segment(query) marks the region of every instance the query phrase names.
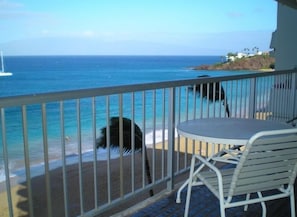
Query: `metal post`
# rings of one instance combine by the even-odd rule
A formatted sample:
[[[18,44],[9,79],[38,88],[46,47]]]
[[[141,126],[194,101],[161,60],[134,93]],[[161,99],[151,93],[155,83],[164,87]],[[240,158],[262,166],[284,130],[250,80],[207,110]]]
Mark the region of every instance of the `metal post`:
[[[290,117],[294,118],[296,116],[295,112],[296,104],[295,100],[296,94],[296,73],[292,73],[292,77],[291,82],[292,80],[291,91],[291,97],[292,107],[290,113],[291,111],[291,113]]]
[[[49,148],[48,146],[47,123],[46,104],[42,103],[44,104],[41,104],[42,112],[42,123],[43,139],[44,157],[45,176],[46,192],[47,203],[48,215],[50,217],[52,216],[52,205],[51,190],[50,177],[49,158]]]
[[[255,94],[256,96],[256,78],[252,78],[251,80],[250,89],[251,93],[250,91],[249,109],[249,113],[248,117],[251,118],[255,118],[255,106],[256,102],[255,104],[256,99]]]
[[[1,119],[2,135],[3,153],[4,167],[6,184],[7,202],[8,202],[9,216],[12,217],[13,217],[13,206],[11,192],[10,176],[9,167],[8,154],[8,150],[6,138],[6,125],[5,116],[5,112],[4,108],[1,108]]]
[[[30,163],[29,148],[28,137],[27,118],[26,106],[24,104],[22,107],[22,117],[23,135],[24,151],[24,155],[26,174],[28,196],[29,210],[29,212],[31,217],[35,216],[34,215],[33,210],[33,202],[32,187],[30,169]]]
[[[167,168],[169,180],[167,183],[167,190],[173,190],[174,186],[174,155],[175,137],[175,89],[174,87],[169,89],[169,99],[168,126],[168,151],[167,156],[168,154],[167,161]]]

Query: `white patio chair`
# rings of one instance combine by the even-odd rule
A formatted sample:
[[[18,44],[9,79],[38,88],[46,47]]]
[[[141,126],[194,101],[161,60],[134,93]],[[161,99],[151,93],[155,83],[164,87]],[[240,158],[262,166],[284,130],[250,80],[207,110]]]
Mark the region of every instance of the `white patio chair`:
[[[204,185],[220,200],[220,211],[221,217],[226,217],[225,211],[228,208],[239,206],[244,206],[244,210],[247,211],[248,204],[261,203],[262,209],[262,216],[266,217],[266,208],[265,201],[288,197],[290,198],[291,212],[291,216],[295,217],[294,184],[297,171],[297,128],[292,129],[265,131],[259,132],[250,138],[238,162],[235,167],[226,169],[218,168],[213,164],[202,157],[198,155],[193,155],[191,165],[185,211],[184,216],[188,217],[192,185]],[[200,161],[204,168],[195,170],[196,160]],[[244,195],[243,200],[239,200],[239,195]],[[257,197],[251,197],[251,194],[255,194]]]

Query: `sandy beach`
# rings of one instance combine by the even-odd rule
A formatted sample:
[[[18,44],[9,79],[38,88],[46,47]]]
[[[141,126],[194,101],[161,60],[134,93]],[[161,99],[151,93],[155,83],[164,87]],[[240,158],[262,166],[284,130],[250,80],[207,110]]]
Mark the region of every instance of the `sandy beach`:
[[[111,187],[110,198],[108,198],[108,183],[107,176],[108,166],[107,161],[97,161],[97,187],[98,199],[97,204],[100,205],[108,203],[108,201],[121,197],[121,190],[123,194],[131,192],[133,190],[131,185],[132,175],[131,163],[132,157],[129,155],[123,157],[123,189],[120,185],[120,159],[114,159],[110,160],[110,175],[111,179],[110,183]],[[57,217],[61,216],[65,216],[64,207],[63,173],[62,168],[58,168],[50,171],[51,199],[53,216]],[[80,214],[79,168],[78,164],[75,164],[66,166],[66,174],[67,180],[70,216],[76,216]],[[94,164],[91,162],[82,163],[82,184],[83,204],[85,212],[95,207],[94,190],[95,192],[94,177]],[[46,198],[46,184],[45,175],[35,177],[31,178],[34,216],[48,216],[48,210]],[[147,150],[153,179],[157,180],[167,173],[166,157],[167,155],[167,142],[156,144],[155,149],[148,148]],[[12,187],[12,196],[14,216],[28,216],[29,211],[28,200],[28,193],[26,183],[20,183]],[[187,141],[183,138],[176,140],[176,147],[175,158],[178,162],[174,167],[184,168],[189,162],[191,158],[189,154],[185,154],[185,150],[189,153],[200,151],[201,144],[193,146],[193,141]],[[141,189],[143,185],[143,179],[142,174],[144,174],[142,166],[142,153],[135,153],[135,163],[134,190]],[[0,216],[4,217],[8,216],[8,209],[6,192],[1,192],[0,195]],[[130,205],[150,197],[148,191],[137,196],[134,201],[130,201]],[[153,189],[155,194],[162,189]],[[152,163],[152,158],[156,158],[154,166]],[[122,209],[127,207],[118,207],[118,212]],[[162,156],[164,156],[164,160],[162,164]],[[147,178],[145,175],[145,181],[147,184]],[[164,146],[164,150],[159,150]],[[99,216],[108,216],[109,214]],[[113,210],[115,213],[117,210]]]

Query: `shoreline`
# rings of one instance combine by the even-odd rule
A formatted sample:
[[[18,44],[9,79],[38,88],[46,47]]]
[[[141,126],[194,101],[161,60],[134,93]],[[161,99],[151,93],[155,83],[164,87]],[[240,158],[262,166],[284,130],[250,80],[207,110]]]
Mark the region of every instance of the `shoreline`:
[[[61,177],[63,177],[62,167],[59,167],[50,171],[50,178],[52,199],[56,198],[52,201],[55,213],[54,216],[64,216],[63,211],[58,211],[64,209],[63,192],[63,183]],[[71,191],[71,189],[79,189],[79,171],[78,164],[66,165],[66,170],[69,199],[69,203],[74,207],[71,211],[71,216],[75,215],[79,215],[79,203],[80,199],[79,191]],[[46,198],[43,196],[46,195],[45,180],[45,175],[43,174],[35,177],[31,177],[31,182],[33,187],[32,191],[34,207],[34,214],[37,216],[46,216],[47,210],[43,208],[46,207]],[[11,188],[13,205],[14,215],[19,216],[23,216],[28,215],[28,195],[26,182],[17,183],[12,180],[12,184]],[[94,204],[94,166],[93,162],[83,162],[82,167],[84,200],[88,201],[88,205],[86,205],[86,210],[92,209],[92,205]],[[161,162],[162,157],[167,157],[166,150],[160,150],[159,148],[163,146],[164,142],[156,143],[155,149],[147,148],[151,169],[151,173],[155,171],[155,178],[158,179],[162,177],[162,170],[166,171],[167,170],[166,161],[163,170],[162,168],[162,164],[153,164],[151,159],[156,158],[156,162]],[[107,161],[97,161],[96,164],[98,169],[97,178],[102,177],[96,181],[98,181],[98,192],[100,196],[99,201],[100,205],[107,203],[108,200],[107,195],[108,184],[106,179],[107,175]],[[111,183],[112,188],[111,197],[115,199],[119,196],[120,192],[119,179],[119,166],[120,158],[110,159],[110,165]],[[131,188],[131,154],[123,157],[123,170],[125,174],[124,187],[124,191],[128,193]],[[136,188],[142,188],[142,155],[139,153],[135,153],[135,175],[134,180]],[[1,217],[7,216],[9,212],[7,202],[7,190],[1,189],[5,191],[0,191],[0,201],[4,201],[4,203],[0,203]],[[190,157],[184,158],[188,155],[180,151],[179,158],[180,163],[184,163],[185,159],[190,160]],[[180,144],[180,150],[186,150],[185,139],[182,137]],[[150,194],[146,193],[142,196],[148,198]],[[155,194],[158,191],[154,187]]]
[[[25,173],[24,160],[23,158],[19,159],[11,159],[12,165],[10,165],[10,173],[11,178],[19,179],[17,178],[22,175],[21,180],[24,180]],[[62,165],[62,157],[61,152],[60,145],[54,145],[55,149],[59,152],[49,153],[49,159],[50,168],[54,169]],[[83,162],[91,162],[94,158],[93,145],[90,143],[94,140],[90,139],[83,142],[83,150],[82,154]],[[77,145],[74,141],[70,145],[66,143],[66,146],[70,147],[70,152],[69,150],[65,157],[68,165],[78,162],[79,154],[77,150]],[[40,159],[31,160],[31,168],[35,168],[31,172],[32,177],[43,174],[44,172],[44,167],[43,154]],[[105,161],[107,158],[107,150],[100,148],[96,149],[97,153],[97,160]],[[153,142],[153,132],[146,132],[146,139],[145,143],[148,148],[152,147]],[[0,168],[0,193],[1,191],[1,185],[5,180],[4,165],[1,161]],[[156,144],[162,141],[163,134],[163,130],[159,129],[156,129],[155,136]],[[117,158],[119,155],[118,148],[111,148],[111,159]],[[165,136],[165,140],[167,140],[167,129],[164,130]]]
[[[224,62],[207,65],[194,66],[193,69],[196,70],[221,70],[236,71],[245,70],[252,71],[256,71],[269,70],[274,68],[275,61],[274,57],[270,57],[272,56],[265,54],[261,54],[263,55],[257,55],[238,58],[236,58],[232,61],[226,61]]]

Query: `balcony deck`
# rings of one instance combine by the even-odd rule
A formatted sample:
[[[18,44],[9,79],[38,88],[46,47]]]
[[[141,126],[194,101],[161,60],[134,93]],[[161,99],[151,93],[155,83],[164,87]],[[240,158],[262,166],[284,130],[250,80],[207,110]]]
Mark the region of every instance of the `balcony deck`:
[[[297,72],[289,70],[275,72],[240,75],[225,77],[192,79],[188,80],[81,90],[26,96],[0,98],[1,130],[0,170],[5,174],[5,182],[0,183],[0,216],[68,216],[110,216],[114,215],[134,217],[147,216],[183,216],[185,192],[182,196],[182,204],[175,204],[175,194],[178,187],[187,177],[191,155],[195,153],[207,156],[211,151],[201,142],[188,140],[175,134],[175,126],[182,121],[210,117],[226,117],[225,105],[229,105],[231,117],[264,119],[268,117],[273,120],[280,121],[289,120],[297,116],[297,95],[295,83],[286,82],[296,80]],[[143,140],[142,147],[146,147],[145,136],[152,131],[152,141],[147,149],[136,151],[134,146],[129,156],[124,155],[125,149],[121,148],[117,161],[112,159],[107,151],[105,161],[97,158],[96,138],[100,135],[99,129],[103,126],[108,126],[111,116],[128,117],[137,122],[143,131]],[[193,195],[191,216],[218,216],[218,200],[203,188],[195,190]],[[285,202],[268,203],[270,216],[288,216]],[[229,216],[261,216],[261,209],[250,207],[248,213],[243,214],[241,209],[230,209]],[[12,156],[15,144],[24,148],[22,152],[17,153],[20,158],[19,165],[25,168],[21,171],[11,167],[13,162]],[[227,98],[218,97],[218,102],[212,102],[217,93],[223,94],[221,90],[216,91],[216,83],[224,85]],[[130,209],[130,213],[122,211],[146,200],[155,202],[148,204],[140,210]],[[73,147],[69,147],[68,123],[74,124],[76,130],[71,138]],[[145,153],[148,153],[152,182],[147,181]],[[36,161],[31,154],[33,144],[40,144],[36,149],[42,161]],[[84,149],[93,150],[91,160],[85,161]],[[170,192],[161,194],[157,201],[148,195],[151,188],[157,196],[161,192]],[[34,174],[35,165],[41,165],[42,174]],[[161,142],[156,142],[157,132],[162,132]],[[52,163],[54,158],[61,166],[56,168]],[[10,132],[17,133],[17,137],[10,138]],[[56,126],[54,137],[51,133],[52,126]],[[135,134],[130,127],[131,138],[135,138]],[[52,149],[61,151],[53,156]],[[119,137],[124,138],[123,130],[119,132]],[[85,140],[87,140],[91,146],[85,147]],[[111,142],[107,139],[107,147],[111,147]],[[220,150],[219,144],[214,152]],[[201,84],[208,88],[203,90]],[[202,92],[207,94],[206,100]],[[194,88],[189,91],[189,85]],[[72,156],[77,160],[72,162]],[[202,200],[201,195],[207,198]],[[13,113],[16,118],[11,118]],[[123,147],[123,141],[119,146]],[[119,127],[123,127],[123,122]]]
[[[117,214],[112,217],[157,217],[180,217],[184,215],[184,211],[186,196],[187,189],[185,188],[181,194],[181,203],[176,203],[177,190],[175,190],[169,193],[160,193],[159,198],[155,200],[149,199],[143,202],[143,204],[137,205],[132,209],[130,208],[123,212]],[[216,217],[220,216],[220,212],[219,201],[205,186],[197,186],[192,189],[189,217]],[[280,199],[266,202],[267,212],[267,217],[285,217],[290,216],[290,202],[288,198]],[[262,208],[260,204],[250,204],[246,213],[242,207],[238,207],[230,208],[226,210],[226,216],[231,217],[253,217],[262,216]],[[297,207],[296,204],[296,188],[297,182],[295,182],[295,207]],[[187,173],[182,177],[187,179]],[[178,190],[179,185],[176,185],[176,187]],[[267,191],[266,194],[270,194]]]
[[[182,194],[182,203],[178,204],[175,201],[176,191],[160,199],[153,203],[146,206],[146,207],[129,214],[123,214],[119,216],[140,217],[164,217],[168,216],[173,217],[179,217],[183,216],[184,212],[186,190],[184,190]],[[219,217],[219,202],[215,196],[206,188],[201,186],[195,188],[192,192],[189,217]],[[284,217],[290,216],[290,210],[289,201],[286,199],[280,199],[282,200],[270,201],[266,203],[267,207],[267,217]],[[238,207],[227,209],[227,217],[256,217],[262,215],[262,209],[260,204],[253,204],[255,205],[250,205],[247,212],[243,212],[243,207]]]

